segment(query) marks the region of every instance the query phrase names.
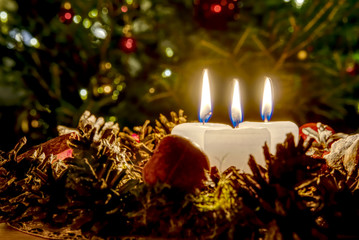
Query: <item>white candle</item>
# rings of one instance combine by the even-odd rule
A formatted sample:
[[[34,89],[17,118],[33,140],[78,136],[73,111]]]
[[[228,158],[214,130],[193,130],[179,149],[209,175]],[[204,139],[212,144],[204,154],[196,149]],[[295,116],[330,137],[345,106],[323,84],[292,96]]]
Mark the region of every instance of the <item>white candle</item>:
[[[266,77],[265,84],[263,94],[262,106],[261,111],[261,115],[264,122],[243,122],[238,125],[238,128],[242,129],[243,128],[248,128],[259,127],[264,128],[269,130],[271,137],[270,152],[275,155],[276,151],[276,145],[284,142],[288,133],[292,133],[295,139],[296,143],[298,142],[299,138],[299,130],[298,126],[294,123],[289,121],[279,121],[269,122],[273,112],[273,103],[272,86],[270,78]]]
[[[207,123],[212,115],[212,108],[210,92],[210,88],[208,75],[208,71],[206,68],[203,72],[203,76],[202,91],[200,108],[199,115],[199,122],[184,123],[176,126],[172,129],[171,134],[173,134],[188,138],[199,147],[204,151],[204,139],[207,131],[215,129],[232,129],[229,125],[217,123]]]
[[[258,164],[265,166],[265,162],[264,158],[263,147],[266,141],[270,146],[270,133],[267,129],[255,127],[253,128],[234,129],[229,125],[217,123],[205,123],[210,117],[212,113],[212,108],[210,103],[209,90],[208,77],[206,69],[203,76],[202,98],[199,118],[201,123],[188,123],[180,124],[174,127],[171,133],[185,137],[189,139],[201,148],[208,157],[211,166],[215,166],[222,172],[229,167],[233,166],[246,172],[250,172],[248,162],[250,154],[254,156]],[[230,113],[232,122],[235,127],[243,120],[243,116],[241,108],[240,99],[239,85],[237,80],[235,80],[234,90],[232,99],[231,114]]]

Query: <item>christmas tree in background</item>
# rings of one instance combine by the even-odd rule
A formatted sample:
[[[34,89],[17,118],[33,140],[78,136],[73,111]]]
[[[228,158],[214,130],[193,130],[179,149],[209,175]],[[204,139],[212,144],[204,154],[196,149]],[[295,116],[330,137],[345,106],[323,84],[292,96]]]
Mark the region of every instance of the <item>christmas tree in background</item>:
[[[201,75],[204,68],[209,69],[214,108],[213,121],[230,123],[228,115],[232,78],[240,79],[244,109],[244,120],[260,121],[260,105],[264,76],[269,76],[273,80],[275,97],[273,119],[285,119],[294,121],[299,125],[309,122],[320,121],[331,126],[338,131],[351,132],[357,131],[359,120],[359,2],[352,0],[272,0],[260,1],[238,0],[119,0],[87,1],[34,0],[26,1],[0,0],[0,104],[1,150],[11,149],[21,136],[26,136],[33,144],[42,142],[57,135],[56,125],[75,127],[81,114],[87,109],[93,113],[119,123],[121,127],[140,125],[147,119],[157,118],[160,113],[166,114],[173,110],[183,109],[190,120],[196,120],[200,95]]]

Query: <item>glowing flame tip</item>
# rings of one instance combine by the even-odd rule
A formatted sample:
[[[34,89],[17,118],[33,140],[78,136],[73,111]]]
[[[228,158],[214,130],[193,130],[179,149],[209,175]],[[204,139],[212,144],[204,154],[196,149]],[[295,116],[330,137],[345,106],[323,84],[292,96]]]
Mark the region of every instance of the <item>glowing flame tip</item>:
[[[234,127],[238,127],[239,123],[243,122],[242,105],[241,107],[240,92],[239,83],[237,79],[234,79],[234,85],[233,90],[232,103],[231,107],[230,116],[232,123]]]
[[[273,105],[272,86],[271,79],[267,77],[266,76],[265,85],[264,83],[263,97],[261,111],[261,116],[264,122],[265,120],[265,122],[269,121],[272,115],[273,111]]]
[[[212,108],[211,101],[210,90],[208,74],[208,70],[206,68],[203,72],[202,94],[201,98],[201,102],[199,114],[199,121],[203,123],[208,122],[208,121],[212,115]]]

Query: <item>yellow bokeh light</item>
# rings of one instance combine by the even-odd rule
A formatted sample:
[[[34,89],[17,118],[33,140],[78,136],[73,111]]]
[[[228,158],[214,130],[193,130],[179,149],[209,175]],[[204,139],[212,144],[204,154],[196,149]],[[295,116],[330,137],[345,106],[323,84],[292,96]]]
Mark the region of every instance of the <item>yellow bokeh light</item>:
[[[96,9],[91,10],[88,14],[88,15],[90,18],[94,18],[98,16],[98,10]]]
[[[118,96],[120,92],[119,90],[114,90],[113,94],[114,96]]]
[[[34,128],[38,128],[39,127],[39,123],[38,120],[32,120],[31,122],[31,126]]]
[[[109,121],[113,122],[117,121],[117,117],[115,116],[110,116],[109,119]]]
[[[109,85],[105,85],[103,88],[104,93],[108,94],[111,93],[112,89],[113,88]]]
[[[122,91],[123,90],[123,86],[121,85],[119,85],[115,88],[119,91]]]
[[[102,7],[102,14],[107,15],[108,13],[108,8],[104,7],[103,9]]]
[[[107,69],[111,69],[112,65],[110,62],[106,62],[105,65],[106,70]]]
[[[121,81],[121,77],[116,77],[114,80],[114,84],[116,84],[116,85],[120,83]]]
[[[104,88],[102,87],[98,87],[97,90],[98,93],[102,94],[104,92]]]
[[[155,92],[155,87],[154,89],[153,87],[149,89],[149,93],[152,94]]]
[[[126,3],[130,5],[133,4],[133,0],[126,0]]]
[[[8,20],[8,16],[7,12],[3,11],[1,11],[0,14],[0,20],[2,23],[6,23]]]
[[[30,112],[29,112],[31,116],[36,116],[37,112],[36,109],[31,109]]]
[[[64,8],[67,10],[71,9],[71,3],[67,2],[64,3]]]
[[[83,26],[88,29],[89,28],[91,27],[92,23],[88,18],[85,18],[83,21]]]
[[[297,56],[299,60],[305,60],[306,59],[308,55],[307,51],[303,50],[302,50],[298,52]]]
[[[172,49],[173,48],[167,47],[165,50],[166,56],[169,57],[173,57],[174,53]]]

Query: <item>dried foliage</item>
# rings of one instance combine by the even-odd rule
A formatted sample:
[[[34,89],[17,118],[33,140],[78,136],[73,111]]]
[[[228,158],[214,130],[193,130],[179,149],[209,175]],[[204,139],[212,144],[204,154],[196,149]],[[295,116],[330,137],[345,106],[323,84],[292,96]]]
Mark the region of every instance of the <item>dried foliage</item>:
[[[39,235],[50,237],[49,228],[53,238],[64,239],[91,239],[120,239],[130,236],[136,238],[209,239],[358,239],[359,209],[358,181],[352,178],[348,180],[347,172],[332,168],[325,159],[309,156],[308,149],[313,149],[312,140],[303,144],[302,138],[296,146],[293,135],[289,134],[283,144],[278,144],[275,156],[270,154],[267,146],[262,147],[266,162],[266,167],[259,166],[252,156],[248,162],[253,174],[244,173],[233,167],[229,168],[221,174],[213,167],[203,190],[191,193],[160,183],[150,186],[145,184],[142,179],[142,167],[152,154],[154,148],[164,136],[168,135],[173,126],[186,120],[183,112],[171,114],[171,121],[161,115],[154,128],[147,122],[142,126],[132,130],[126,129],[120,130],[115,123],[107,123],[86,111],[80,121],[76,134],[62,135],[62,141],[67,138],[68,145],[72,150],[72,156],[61,161],[47,149],[42,149],[45,145],[41,145],[19,158],[20,149],[27,143],[25,138],[21,139],[12,151],[0,154],[0,221],[8,223],[23,231],[34,232],[35,225]]]

